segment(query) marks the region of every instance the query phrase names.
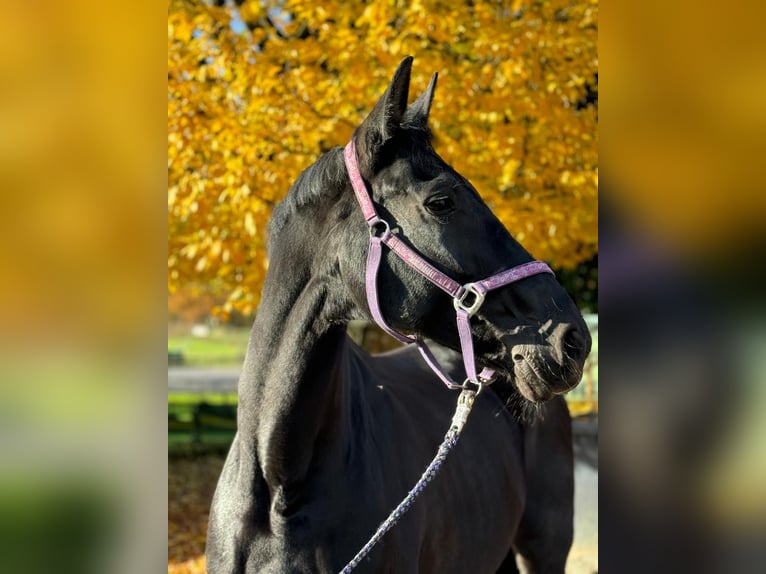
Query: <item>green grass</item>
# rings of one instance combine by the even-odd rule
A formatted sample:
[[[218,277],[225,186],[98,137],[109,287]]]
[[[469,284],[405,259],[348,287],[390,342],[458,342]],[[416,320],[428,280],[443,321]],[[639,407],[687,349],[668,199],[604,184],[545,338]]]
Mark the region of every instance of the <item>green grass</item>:
[[[168,402],[169,406],[173,405],[184,406],[193,406],[205,402],[212,405],[236,405],[238,397],[236,393],[227,394],[221,393],[168,393]]]
[[[180,351],[183,355],[184,365],[201,366],[241,366],[244,360],[250,329],[214,328],[208,337],[195,337],[189,334],[168,336],[168,351]]]
[[[211,431],[202,431],[196,441],[191,433],[170,433],[168,436],[168,449],[171,454],[183,454],[191,451],[196,452],[205,452],[227,450],[231,444],[235,433],[227,431],[223,432]]]
[[[203,402],[213,406],[227,406],[236,407],[238,397],[234,394],[208,394],[174,393],[168,395],[168,449],[171,454],[214,452],[227,449],[233,439],[236,428],[235,409],[227,409],[222,411],[208,410],[195,416],[196,407]]]
[[[227,405],[236,407],[237,403],[237,394],[174,394],[168,394],[168,415],[180,423],[191,423],[193,419],[193,413],[196,406],[203,403],[215,406]]]

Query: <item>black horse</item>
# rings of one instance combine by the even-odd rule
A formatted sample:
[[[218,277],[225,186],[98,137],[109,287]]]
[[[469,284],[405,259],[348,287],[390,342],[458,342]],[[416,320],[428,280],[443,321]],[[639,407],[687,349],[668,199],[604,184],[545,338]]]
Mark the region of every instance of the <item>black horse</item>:
[[[341,148],[334,148],[305,171],[273,214],[270,231],[270,265],[239,385],[238,432],[228,456],[212,504],[207,545],[208,570],[213,574],[339,572],[414,484],[434,454],[449,424],[457,394],[445,388],[411,347],[374,358],[355,345],[345,333],[349,319],[370,318],[365,293],[365,263],[369,233],[352,191]],[[496,370],[500,378],[479,396],[463,436],[438,475],[408,512],[359,567],[360,572],[484,573],[517,571],[516,557],[527,572],[562,572],[571,543],[573,486],[570,419],[561,395],[579,382],[591,339],[577,307],[551,275],[542,273],[490,293],[472,325],[477,363]],[[445,163],[432,149],[427,122],[437,77],[411,106],[407,104],[412,58],[405,58],[380,101],[355,133],[360,169],[381,215],[439,269],[464,283],[533,260],[496,219],[468,181]],[[458,338],[451,298],[388,252],[378,277],[382,314],[395,329],[428,338],[444,345],[435,352],[456,378],[462,369]],[[533,424],[522,424],[505,405],[541,404],[546,415]]]

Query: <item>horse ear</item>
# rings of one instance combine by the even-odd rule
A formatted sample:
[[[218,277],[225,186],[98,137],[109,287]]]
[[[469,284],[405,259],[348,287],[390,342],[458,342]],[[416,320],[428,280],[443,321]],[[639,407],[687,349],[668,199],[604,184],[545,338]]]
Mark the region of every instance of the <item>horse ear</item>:
[[[405,124],[426,126],[427,124],[437,81],[438,73],[434,73],[427,88],[410,106],[405,113],[403,123]]]
[[[358,158],[362,172],[371,173],[374,169],[376,157],[382,146],[393,137],[400,126],[407,108],[411,68],[413,60],[412,56],[407,56],[399,65],[387,89],[368,116],[357,129],[355,135]]]

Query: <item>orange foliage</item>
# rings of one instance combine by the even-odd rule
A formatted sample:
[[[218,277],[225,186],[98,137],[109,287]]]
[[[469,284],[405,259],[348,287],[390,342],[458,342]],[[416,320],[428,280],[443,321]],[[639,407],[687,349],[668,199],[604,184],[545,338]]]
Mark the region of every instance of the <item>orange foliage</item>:
[[[209,512],[213,494],[224,462],[224,457],[213,454],[191,458],[168,458],[168,574],[204,574],[206,570],[206,563],[204,554]]]
[[[209,290],[192,285],[182,285],[168,296],[168,317],[169,321],[189,326],[198,323],[202,323],[212,314],[214,310],[225,302],[225,297],[220,296],[214,297]]]
[[[597,92],[597,2],[560,0],[504,3],[481,0],[444,3],[437,0],[402,0],[363,2],[237,1],[238,7],[218,7],[194,1],[172,0],[168,14],[168,143],[169,289],[173,290],[190,282],[212,284],[229,298],[223,309],[254,310],[267,267],[265,255],[266,226],[272,209],[302,170],[333,145],[344,145],[385,88],[396,66],[407,53],[415,56],[412,81],[413,97],[425,88],[432,72],[439,71],[439,83],[431,115],[436,151],[474,184],[505,225],[533,254],[559,268],[573,268],[597,253],[597,110],[592,98]]]

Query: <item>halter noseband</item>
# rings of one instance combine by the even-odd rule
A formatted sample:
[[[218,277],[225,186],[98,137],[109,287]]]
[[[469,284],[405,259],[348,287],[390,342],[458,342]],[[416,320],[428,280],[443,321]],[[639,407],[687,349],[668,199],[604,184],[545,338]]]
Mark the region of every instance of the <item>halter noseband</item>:
[[[482,280],[461,285],[437,269],[414,249],[391,232],[389,224],[379,217],[358,167],[355,144],[353,137],[344,150],[345,162],[354,192],[370,231],[370,236],[366,270],[366,292],[369,307],[374,320],[385,332],[405,344],[416,344],[428,365],[450,389],[463,389],[470,380],[480,392],[483,385],[492,382],[495,371],[485,367],[477,376],[469,318],[478,311],[482,304],[486,293],[533,275],[553,272],[546,263],[536,260],[513,267]],[[386,323],[380,309],[377,288],[377,277],[382,255],[382,245],[385,245],[409,266],[453,298],[464,366],[467,378],[463,385],[457,384],[439,364],[425,342],[416,336],[400,333]]]

